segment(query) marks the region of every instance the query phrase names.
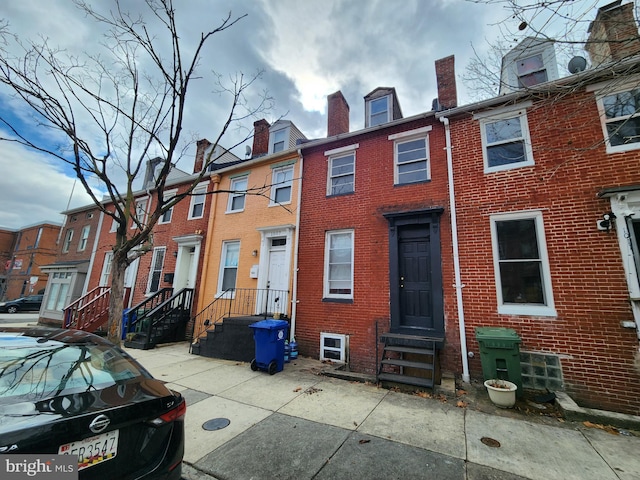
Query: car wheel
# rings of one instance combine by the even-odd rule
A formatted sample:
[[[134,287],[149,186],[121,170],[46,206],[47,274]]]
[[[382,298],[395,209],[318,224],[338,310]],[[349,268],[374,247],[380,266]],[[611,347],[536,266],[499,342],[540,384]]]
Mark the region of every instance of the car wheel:
[[[7,308],[7,312],[10,313],[16,313],[18,311],[18,307],[16,306],[10,306]]]

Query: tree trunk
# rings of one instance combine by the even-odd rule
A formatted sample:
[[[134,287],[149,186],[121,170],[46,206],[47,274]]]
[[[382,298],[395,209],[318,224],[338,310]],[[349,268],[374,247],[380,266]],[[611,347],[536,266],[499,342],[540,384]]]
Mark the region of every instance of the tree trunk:
[[[108,338],[115,345],[120,346],[121,340],[122,320],[123,310],[124,288],[125,272],[128,265],[126,258],[126,252],[114,252],[111,270],[111,291],[109,303]]]

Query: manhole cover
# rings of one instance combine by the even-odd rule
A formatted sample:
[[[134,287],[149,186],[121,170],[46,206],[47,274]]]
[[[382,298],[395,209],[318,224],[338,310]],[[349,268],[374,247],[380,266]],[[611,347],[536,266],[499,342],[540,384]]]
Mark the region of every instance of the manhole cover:
[[[202,426],[203,429],[209,431],[213,431],[222,429],[226,427],[230,424],[230,420],[225,418],[217,418],[206,421]]]
[[[488,437],[482,437],[481,440],[482,443],[490,447],[497,448],[501,446],[500,442],[492,438]]]

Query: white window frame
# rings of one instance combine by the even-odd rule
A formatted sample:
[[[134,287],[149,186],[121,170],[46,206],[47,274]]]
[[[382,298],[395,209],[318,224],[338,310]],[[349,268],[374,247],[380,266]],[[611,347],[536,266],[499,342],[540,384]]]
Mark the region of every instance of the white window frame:
[[[429,181],[431,178],[430,165],[431,167],[430,156],[430,149],[428,132],[432,130],[432,126],[428,126],[388,136],[388,140],[394,141],[394,185],[408,185],[425,181]],[[426,174],[427,178],[425,180],[421,180],[409,182],[400,182],[400,178],[398,158],[399,154],[398,150],[400,145],[422,139],[424,139],[425,143],[425,159],[418,159],[403,163],[404,165],[426,161]]]
[[[275,206],[289,204],[292,202],[293,186],[293,181],[294,165],[287,165],[285,166],[274,167],[272,173],[272,183],[270,195],[270,206]],[[285,201],[278,201],[276,200],[279,190],[289,188],[289,199]],[[278,176],[284,173],[285,179],[284,181],[279,181]],[[286,180],[287,174],[290,174],[290,179]]]
[[[164,264],[166,260],[166,246],[159,247],[154,247],[150,266],[146,291],[147,294],[152,294],[160,290],[160,285],[162,282],[162,273],[164,269]],[[151,290],[153,279],[154,272],[158,272],[158,284],[156,290]],[[162,263],[159,269],[155,267],[160,253],[162,251]]]
[[[164,213],[158,220],[158,224],[167,224],[171,223],[174,207],[172,207]],[[163,195],[163,203],[167,204],[166,203],[176,196],[177,192],[177,189],[173,189],[175,190],[165,191]]]
[[[523,211],[490,215],[490,223],[496,288],[498,314],[556,317],[557,313],[555,309],[549,263],[544,228],[542,211]],[[535,224],[539,259],[541,267],[541,277],[543,293],[545,304],[513,303],[504,303],[502,293],[502,280],[500,272],[500,261],[497,223],[511,220],[534,220]]]
[[[289,137],[289,128],[287,125],[286,127],[277,129],[270,132],[269,145],[269,154],[276,153],[287,150],[289,147],[288,143]],[[282,148],[276,149],[276,145],[282,143]],[[281,141],[279,138],[280,134],[282,137]]]
[[[84,226],[83,226],[78,244],[77,251],[81,252],[85,250],[87,245],[90,232],[90,225],[86,225]]]
[[[246,192],[248,188],[248,178],[249,174],[243,174],[230,179],[230,192],[228,197],[228,201],[226,213],[235,213],[244,211],[246,204]],[[233,209],[234,200],[241,198],[242,198],[242,207]],[[244,183],[244,186],[241,184]]]
[[[68,228],[66,232],[62,248],[62,253],[68,253],[70,249],[71,244],[73,237],[74,231],[72,228]]]
[[[348,336],[343,334],[337,334],[324,332],[320,332],[320,361],[328,361],[340,363],[346,363],[348,347],[347,345],[348,341]],[[325,346],[325,342],[326,338],[340,341],[340,347]],[[325,351],[336,352],[339,354],[339,359],[325,356]]]
[[[327,188],[326,195],[330,196],[347,195],[355,193],[356,167],[356,151],[359,147],[359,143],[330,150],[324,152],[324,154],[327,158]],[[353,169],[352,173],[343,175],[332,175],[333,161],[353,155]],[[353,187],[351,191],[347,192],[333,193],[333,179],[345,176],[352,175],[353,177]]]
[[[142,198],[136,199],[134,209],[134,217],[132,220],[131,229],[135,229],[138,228],[136,220],[143,225],[146,223],[148,202],[148,197],[144,197]]]
[[[110,277],[112,265],[113,255],[113,251],[105,252],[104,260],[99,282],[99,286],[110,286]]]
[[[482,147],[484,164],[484,173],[489,173],[519,168],[530,166],[534,165],[534,160],[526,110],[533,103],[529,102],[525,102],[519,105],[506,107],[487,112],[484,112],[474,115],[474,119],[479,120],[479,124],[481,132]],[[522,142],[525,159],[521,161],[495,166],[489,166],[489,162],[488,147],[497,146],[515,142]],[[489,144],[487,139],[486,130],[487,125],[495,122],[512,119],[519,119],[520,124],[521,136],[495,142]]]
[[[191,194],[191,198],[188,217],[188,220],[203,218],[205,210],[206,204],[206,194],[208,186],[208,182],[201,182],[192,190]],[[194,210],[197,205],[202,205],[202,211],[199,215],[195,215]]]
[[[588,90],[600,89],[596,93],[596,101],[604,137],[607,153],[614,153],[623,152],[640,149],[640,137],[637,142],[618,145],[612,145],[607,127],[609,123],[618,122],[640,117],[640,111],[627,115],[607,119],[604,104],[605,98],[640,89],[638,82],[640,78],[636,78],[634,82],[612,88],[608,85],[604,84],[599,84],[586,89]]]
[[[371,127],[387,123],[391,121],[391,112],[392,108],[391,101],[391,95],[389,94],[384,96],[371,99],[367,101],[367,127]],[[372,108],[374,103],[381,103],[382,101],[386,101],[386,119],[377,123],[372,123]],[[376,114],[376,116],[381,114],[382,112]]]
[[[221,252],[219,273],[218,280],[218,297],[226,290],[223,288],[224,276],[226,269],[235,268],[236,272],[235,280],[233,289],[238,288],[237,287],[240,253],[241,244],[240,240],[228,240],[223,242]],[[230,245],[237,246],[237,261],[235,265],[227,265],[227,256]],[[228,298],[233,298],[235,295],[235,291],[233,291],[228,294]]]
[[[323,290],[323,298],[332,299],[343,299],[352,300],[354,297],[354,261],[355,239],[355,234],[353,229],[345,229],[339,230],[327,231],[325,235],[324,269]],[[331,293],[331,283],[339,280],[330,279],[331,269],[331,240],[333,236],[342,235],[350,235],[351,242],[350,249],[350,256],[349,265],[350,269],[349,288],[350,293]]]
[[[530,88],[538,84],[547,82],[549,80],[549,76],[542,51],[516,60],[516,73],[518,80],[519,88]],[[521,80],[534,77],[531,76],[540,72],[545,72],[545,80],[528,85],[527,85]],[[521,68],[525,62],[538,56],[541,64],[541,68]]]

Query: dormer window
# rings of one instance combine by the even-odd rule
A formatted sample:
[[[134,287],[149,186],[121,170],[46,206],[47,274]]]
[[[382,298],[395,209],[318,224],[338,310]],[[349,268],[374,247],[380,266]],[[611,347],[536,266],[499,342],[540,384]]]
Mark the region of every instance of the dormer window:
[[[537,54],[517,61],[517,71],[519,86],[522,87],[530,87],[540,83],[544,83],[548,80],[547,75],[547,71],[543,61],[542,54]]]
[[[390,96],[385,96],[377,99],[370,100],[368,104],[369,108],[368,125],[370,126],[374,126],[386,123],[390,121],[390,114],[391,110],[390,105]]]
[[[273,133],[273,153],[279,152],[284,150],[286,135],[286,134],[285,130],[281,130]]]

